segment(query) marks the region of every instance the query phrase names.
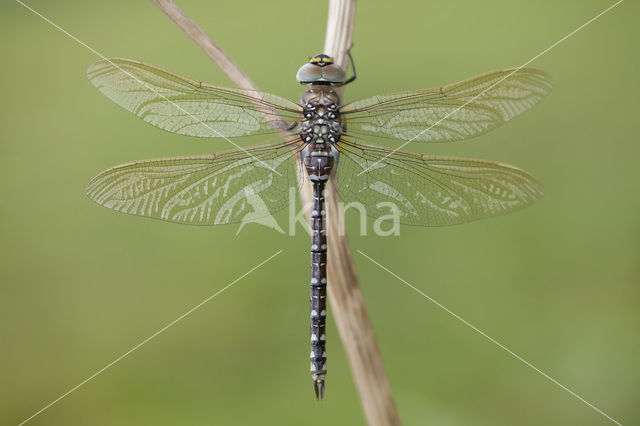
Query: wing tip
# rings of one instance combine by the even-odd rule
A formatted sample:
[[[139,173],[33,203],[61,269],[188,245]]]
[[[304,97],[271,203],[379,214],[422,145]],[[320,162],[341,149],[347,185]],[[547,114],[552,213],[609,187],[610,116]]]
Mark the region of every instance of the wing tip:
[[[110,57],[108,58],[104,57],[89,65],[86,70],[87,77],[92,81],[95,76],[95,74],[107,68],[112,68],[120,70],[123,64],[142,65],[149,65],[139,60],[119,57]]]

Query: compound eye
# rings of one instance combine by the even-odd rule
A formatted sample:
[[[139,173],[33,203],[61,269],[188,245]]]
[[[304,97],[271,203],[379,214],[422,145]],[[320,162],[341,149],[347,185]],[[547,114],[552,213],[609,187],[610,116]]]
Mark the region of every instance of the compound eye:
[[[322,67],[322,76],[324,80],[333,83],[341,83],[345,81],[345,73],[339,65],[331,63]]]

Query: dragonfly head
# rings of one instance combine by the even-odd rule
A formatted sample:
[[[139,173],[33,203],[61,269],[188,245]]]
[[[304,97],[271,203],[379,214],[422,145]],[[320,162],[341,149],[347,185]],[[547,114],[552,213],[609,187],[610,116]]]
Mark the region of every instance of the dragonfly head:
[[[303,65],[298,71],[296,77],[297,81],[302,84],[338,85],[344,83],[345,79],[346,79],[345,72],[339,65],[335,64],[333,59],[327,55],[323,54],[317,54],[309,59],[309,62]]]

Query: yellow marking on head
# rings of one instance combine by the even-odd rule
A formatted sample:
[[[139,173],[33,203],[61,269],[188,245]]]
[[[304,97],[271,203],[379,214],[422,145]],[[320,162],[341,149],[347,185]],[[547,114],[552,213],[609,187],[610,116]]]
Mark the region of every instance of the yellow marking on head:
[[[333,64],[334,62],[333,58],[323,54],[320,54],[310,58],[309,62],[313,64],[317,64],[321,66],[327,65],[329,64]]]

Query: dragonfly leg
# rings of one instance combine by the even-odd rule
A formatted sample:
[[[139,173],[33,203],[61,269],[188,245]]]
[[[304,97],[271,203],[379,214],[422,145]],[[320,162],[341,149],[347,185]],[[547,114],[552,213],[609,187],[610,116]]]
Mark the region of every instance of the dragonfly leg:
[[[287,126],[280,123],[276,124],[274,127],[281,130],[290,131],[296,128],[299,122],[295,121],[294,122]]]
[[[351,65],[353,71],[353,75],[348,79],[341,84],[341,86],[343,86],[352,82],[356,79],[357,75],[356,76],[356,71],[355,64],[353,58],[351,54],[351,49],[353,46],[353,42],[351,46],[348,50],[347,53],[349,57]]]

